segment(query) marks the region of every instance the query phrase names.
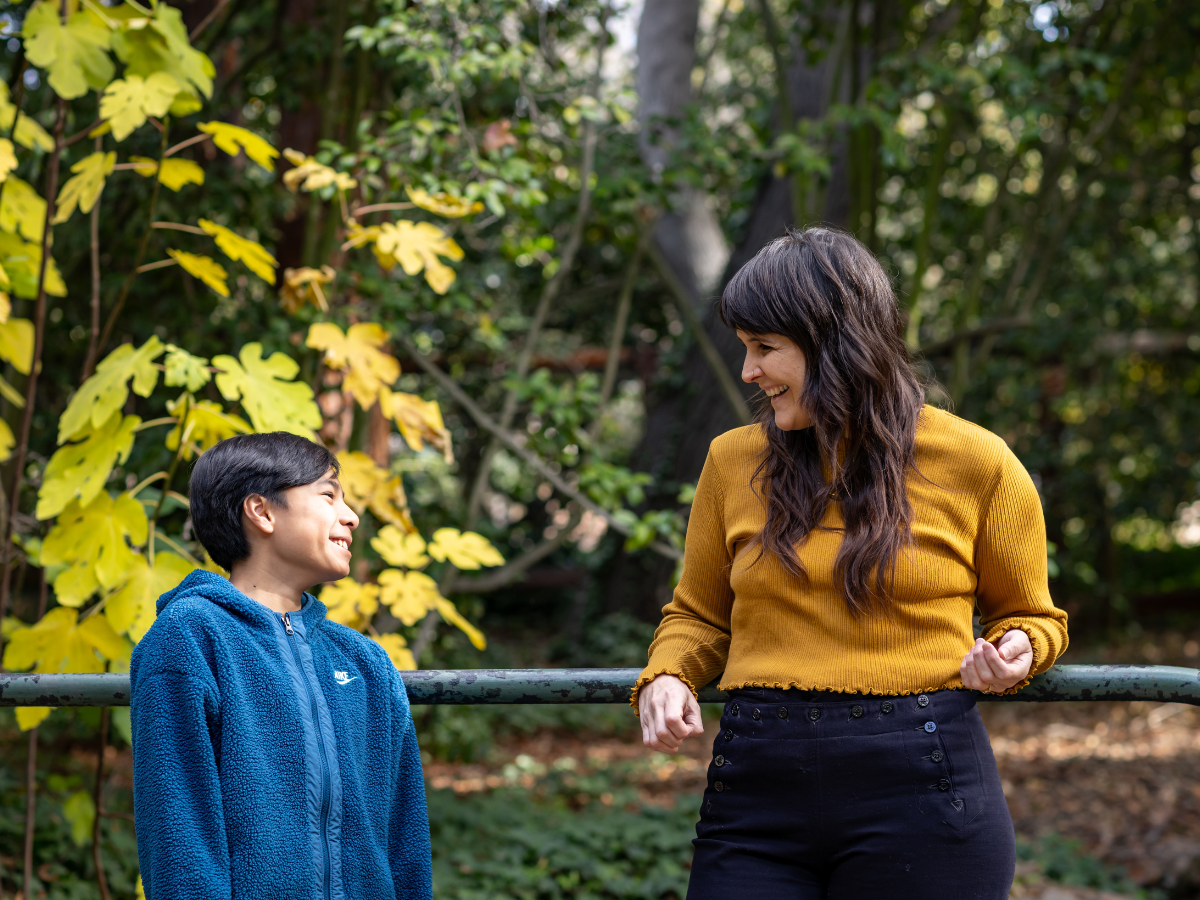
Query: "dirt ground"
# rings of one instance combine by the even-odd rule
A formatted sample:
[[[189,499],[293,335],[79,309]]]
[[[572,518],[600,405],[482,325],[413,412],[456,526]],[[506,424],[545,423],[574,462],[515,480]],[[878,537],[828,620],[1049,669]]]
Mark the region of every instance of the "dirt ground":
[[[1079,842],[1089,854],[1109,864],[1122,865],[1135,883],[1167,890],[1174,897],[1200,896],[1200,723],[1200,710],[1184,704],[1131,703],[981,704],[1017,833],[1030,842],[1052,833]],[[620,767],[645,802],[664,802],[698,796],[703,786],[716,724],[711,721],[704,739],[689,741],[679,756],[668,758],[642,748],[636,728],[617,738],[587,741],[572,736],[546,733],[500,744],[488,765],[467,765],[433,762],[425,770],[432,787],[466,793],[516,782],[531,787],[546,773],[576,767],[581,771]],[[1012,897],[1046,900],[1105,900],[1119,895],[1046,883],[1033,864],[1022,863]]]

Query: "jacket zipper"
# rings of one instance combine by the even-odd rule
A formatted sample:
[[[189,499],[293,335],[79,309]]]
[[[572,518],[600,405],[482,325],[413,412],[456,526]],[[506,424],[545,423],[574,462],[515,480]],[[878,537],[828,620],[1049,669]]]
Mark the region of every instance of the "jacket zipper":
[[[331,788],[324,741],[320,723],[318,707],[313,689],[293,642],[289,641],[294,661],[302,675],[309,701],[321,759],[322,789],[321,828],[324,862],[324,870],[322,874],[324,900],[331,900],[331,865],[328,832],[328,824]],[[286,633],[290,638],[296,636],[288,613],[284,612],[281,617]]]

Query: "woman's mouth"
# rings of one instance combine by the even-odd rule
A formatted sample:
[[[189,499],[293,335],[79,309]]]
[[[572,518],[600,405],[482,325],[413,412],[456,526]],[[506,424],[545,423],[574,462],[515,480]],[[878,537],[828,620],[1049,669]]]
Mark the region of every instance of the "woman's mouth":
[[[765,388],[764,393],[773,400],[788,391],[788,385],[778,385],[770,388]]]

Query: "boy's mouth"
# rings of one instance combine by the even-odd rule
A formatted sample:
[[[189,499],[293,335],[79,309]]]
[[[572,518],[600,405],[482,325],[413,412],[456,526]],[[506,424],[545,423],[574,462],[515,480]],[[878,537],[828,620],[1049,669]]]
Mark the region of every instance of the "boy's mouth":
[[[350,549],[350,542],[348,539],[340,538],[329,538],[330,541],[344,550],[349,551]]]
[[[786,392],[788,389],[788,385],[778,385],[773,387],[764,389],[764,393],[770,398],[774,398]]]

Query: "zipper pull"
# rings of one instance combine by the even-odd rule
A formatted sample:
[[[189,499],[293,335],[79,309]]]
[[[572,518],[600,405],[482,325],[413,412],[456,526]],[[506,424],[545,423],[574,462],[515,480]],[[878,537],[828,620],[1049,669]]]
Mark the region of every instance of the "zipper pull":
[[[294,632],[288,613],[284,612],[281,617],[286,632],[289,636],[293,636]]]

